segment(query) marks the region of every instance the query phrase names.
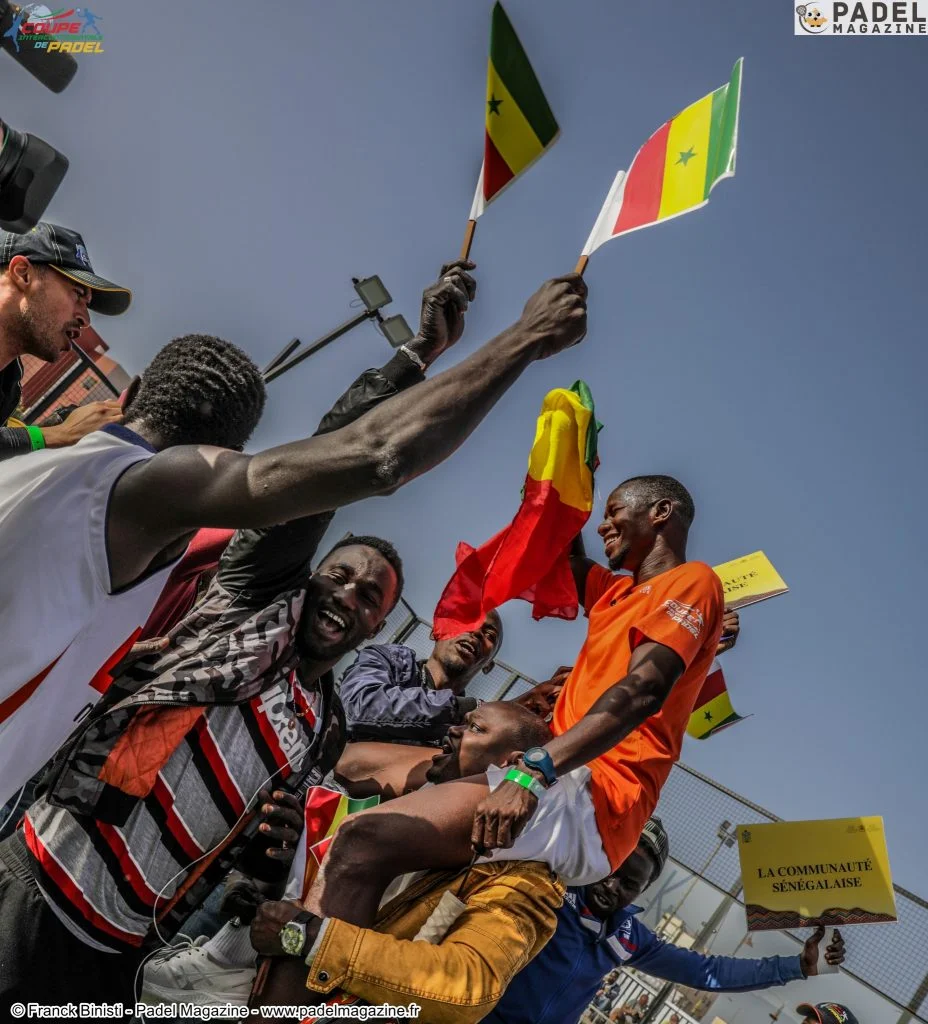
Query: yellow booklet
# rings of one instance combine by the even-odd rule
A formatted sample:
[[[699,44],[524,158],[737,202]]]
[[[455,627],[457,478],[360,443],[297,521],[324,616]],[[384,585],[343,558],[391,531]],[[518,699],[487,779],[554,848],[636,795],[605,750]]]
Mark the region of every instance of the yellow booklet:
[[[737,609],[787,592],[789,588],[762,550],[716,566],[713,569],[722,581],[727,607]]]

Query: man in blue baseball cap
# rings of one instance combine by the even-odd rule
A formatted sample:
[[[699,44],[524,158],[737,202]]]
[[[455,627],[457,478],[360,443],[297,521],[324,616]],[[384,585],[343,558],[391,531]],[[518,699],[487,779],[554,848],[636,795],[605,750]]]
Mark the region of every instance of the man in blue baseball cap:
[[[43,427],[7,425],[21,398],[22,356],[29,355],[50,363],[60,358],[90,323],[90,311],[108,315],[122,314],[132,301],[129,290],[95,274],[83,238],[73,230],[42,222],[24,235],[0,230],[0,460],[44,448],[64,447],[76,443],[82,436],[121,418],[120,403],[116,400],[91,403],[75,410],[59,425]]]

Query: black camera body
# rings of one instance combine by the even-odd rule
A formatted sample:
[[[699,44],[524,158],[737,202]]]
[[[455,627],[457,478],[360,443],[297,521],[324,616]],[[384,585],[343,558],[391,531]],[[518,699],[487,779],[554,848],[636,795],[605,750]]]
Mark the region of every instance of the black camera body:
[[[0,228],[17,233],[27,232],[38,223],[68,169],[68,159],[41,138],[12,129],[0,118]],[[9,54],[27,71],[53,92],[59,93],[67,87],[77,70],[77,63],[69,53],[52,53],[35,47],[30,40],[20,37],[16,40],[5,35],[22,13],[22,8],[4,0],[0,0],[0,48]]]
[[[27,232],[39,222],[52,197],[66,174],[69,164],[66,157],[43,140],[33,135],[12,130],[0,118],[0,137],[2,144],[0,151],[0,226],[5,230],[18,233]]]

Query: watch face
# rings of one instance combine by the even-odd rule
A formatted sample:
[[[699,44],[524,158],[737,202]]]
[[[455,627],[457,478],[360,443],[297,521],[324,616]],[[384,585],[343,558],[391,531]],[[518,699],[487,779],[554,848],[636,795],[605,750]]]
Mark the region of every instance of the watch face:
[[[291,921],[282,928],[280,932],[280,943],[286,954],[296,956],[301,953],[305,937],[305,926],[301,923]]]

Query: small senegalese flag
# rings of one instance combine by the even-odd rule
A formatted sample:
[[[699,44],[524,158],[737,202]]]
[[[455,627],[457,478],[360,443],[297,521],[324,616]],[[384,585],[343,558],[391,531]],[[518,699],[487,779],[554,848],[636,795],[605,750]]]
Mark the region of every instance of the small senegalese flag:
[[[306,896],[338,827],[347,815],[376,806],[381,801],[379,796],[360,799],[353,799],[339,792],[320,786],[310,788],[307,793],[304,810],[304,831],[291,870],[290,878],[301,878],[301,894]]]
[[[734,176],[737,142],[743,57],[736,62],[729,82],[684,110],[659,128],[638,152],[628,172],[619,171],[583,251],[586,257],[611,238],[684,214],[705,205],[713,188],[721,179]]]
[[[485,151],[483,165],[470,217],[473,221],[482,214],[486,205],[515,178],[522,173],[552,145],[558,136],[559,128],[531,65],[511,23],[498,1],[492,10],[490,49],[487,83]]]
[[[704,739],[750,716],[740,716],[734,711],[721,667],[716,659],[713,664],[700,692],[687,726],[687,734],[696,739]]]
[[[578,380],[570,389],[556,389],[546,394],[537,423],[520,508],[510,524],[477,550],[462,542],[457,548],[457,569],[442,595],[435,612],[433,627],[436,636],[443,639],[479,627],[489,612],[516,597],[532,602],[534,619],[550,616],[575,619],[579,605],[575,583],[569,565],[569,547],[591,514],[593,499],[593,474],[598,463],[597,436],[600,426],[595,420],[593,399],[587,383]]]

